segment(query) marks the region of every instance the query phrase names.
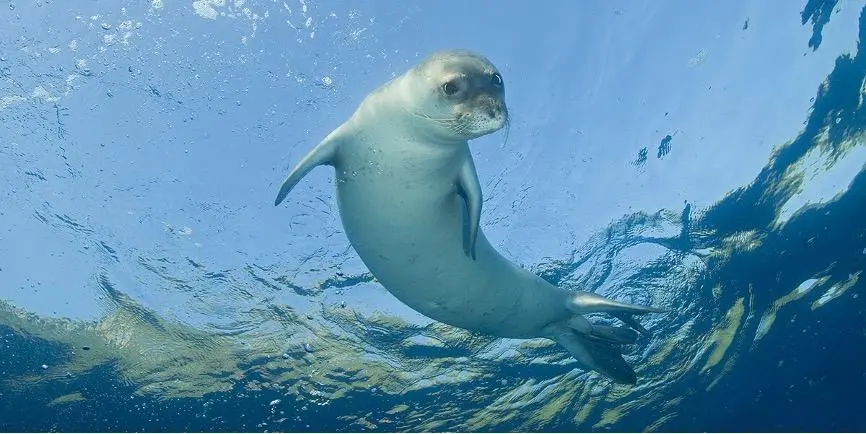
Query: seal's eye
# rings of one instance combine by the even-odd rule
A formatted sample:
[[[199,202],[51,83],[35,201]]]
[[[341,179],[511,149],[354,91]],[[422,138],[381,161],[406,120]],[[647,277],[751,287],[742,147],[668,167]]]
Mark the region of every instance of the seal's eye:
[[[498,73],[494,73],[491,79],[491,81],[493,85],[498,87],[503,85],[503,80],[500,74]]]
[[[445,95],[450,96],[456,94],[460,89],[456,81],[448,81],[442,85],[442,89],[445,94]]]

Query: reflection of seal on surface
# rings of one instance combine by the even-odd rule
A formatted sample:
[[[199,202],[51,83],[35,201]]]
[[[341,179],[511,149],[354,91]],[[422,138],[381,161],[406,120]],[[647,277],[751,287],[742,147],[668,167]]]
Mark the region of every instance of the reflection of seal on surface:
[[[508,119],[502,76],[486,58],[467,51],[437,52],[414,68],[369,94],[349,120],[332,132],[293,169],[283,184],[275,203],[279,204],[299,181],[317,165],[330,165],[336,168],[338,202],[343,224],[350,242],[377,280],[402,302],[432,319],[469,330],[507,338],[549,337],[563,346],[583,365],[624,383],[635,383],[636,375],[621,356],[618,345],[635,343],[638,334],[629,328],[592,324],[581,314],[593,312],[610,313],[637,330],[645,331],[631,315],[661,311],[653,308],[621,303],[588,292],[563,290],[508,261],[494,250],[479,228],[482,194],[467,141],[502,129]]]

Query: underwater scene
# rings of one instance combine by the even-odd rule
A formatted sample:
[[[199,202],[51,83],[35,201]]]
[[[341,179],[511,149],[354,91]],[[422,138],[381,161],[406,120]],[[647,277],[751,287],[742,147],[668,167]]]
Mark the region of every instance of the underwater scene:
[[[265,0],[4,0],[0,13],[0,431],[505,432],[641,432],[866,431],[866,50],[866,1],[836,0],[689,2],[664,1],[592,2]]]

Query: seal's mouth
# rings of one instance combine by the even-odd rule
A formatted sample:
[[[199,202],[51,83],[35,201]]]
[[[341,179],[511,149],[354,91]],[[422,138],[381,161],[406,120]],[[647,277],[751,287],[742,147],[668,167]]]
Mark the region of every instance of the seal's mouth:
[[[504,127],[508,122],[508,115],[507,110],[487,109],[470,112],[459,116],[456,121],[452,124],[451,129],[454,133],[464,138],[471,139],[492,133]]]
[[[493,97],[484,97],[477,100],[472,103],[467,105],[458,117],[452,129],[455,133],[460,135],[468,139],[476,138],[499,130],[508,124],[509,120],[509,116],[507,108],[503,101],[499,98]]]
[[[423,113],[411,112],[416,116],[441,127],[447,135],[463,140],[469,140],[493,133],[509,124],[509,115],[507,107],[499,97],[486,95],[454,106],[454,115],[450,116],[435,117]]]

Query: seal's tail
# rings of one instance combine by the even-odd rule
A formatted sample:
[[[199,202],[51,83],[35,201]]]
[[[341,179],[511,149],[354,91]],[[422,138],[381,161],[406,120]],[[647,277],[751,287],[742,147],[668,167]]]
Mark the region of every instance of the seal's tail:
[[[562,323],[554,325],[551,329],[551,338],[568,350],[575,359],[587,368],[597,371],[619,383],[635,384],[637,378],[635,372],[626,362],[622,356],[620,346],[634,344],[638,338],[638,332],[648,335],[648,331],[632,316],[649,313],[663,312],[667,310],[652,307],[623,303],[588,292],[576,292],[570,298],[566,306],[575,315]],[[593,324],[582,315],[586,313],[607,313],[621,320],[627,327]]]

